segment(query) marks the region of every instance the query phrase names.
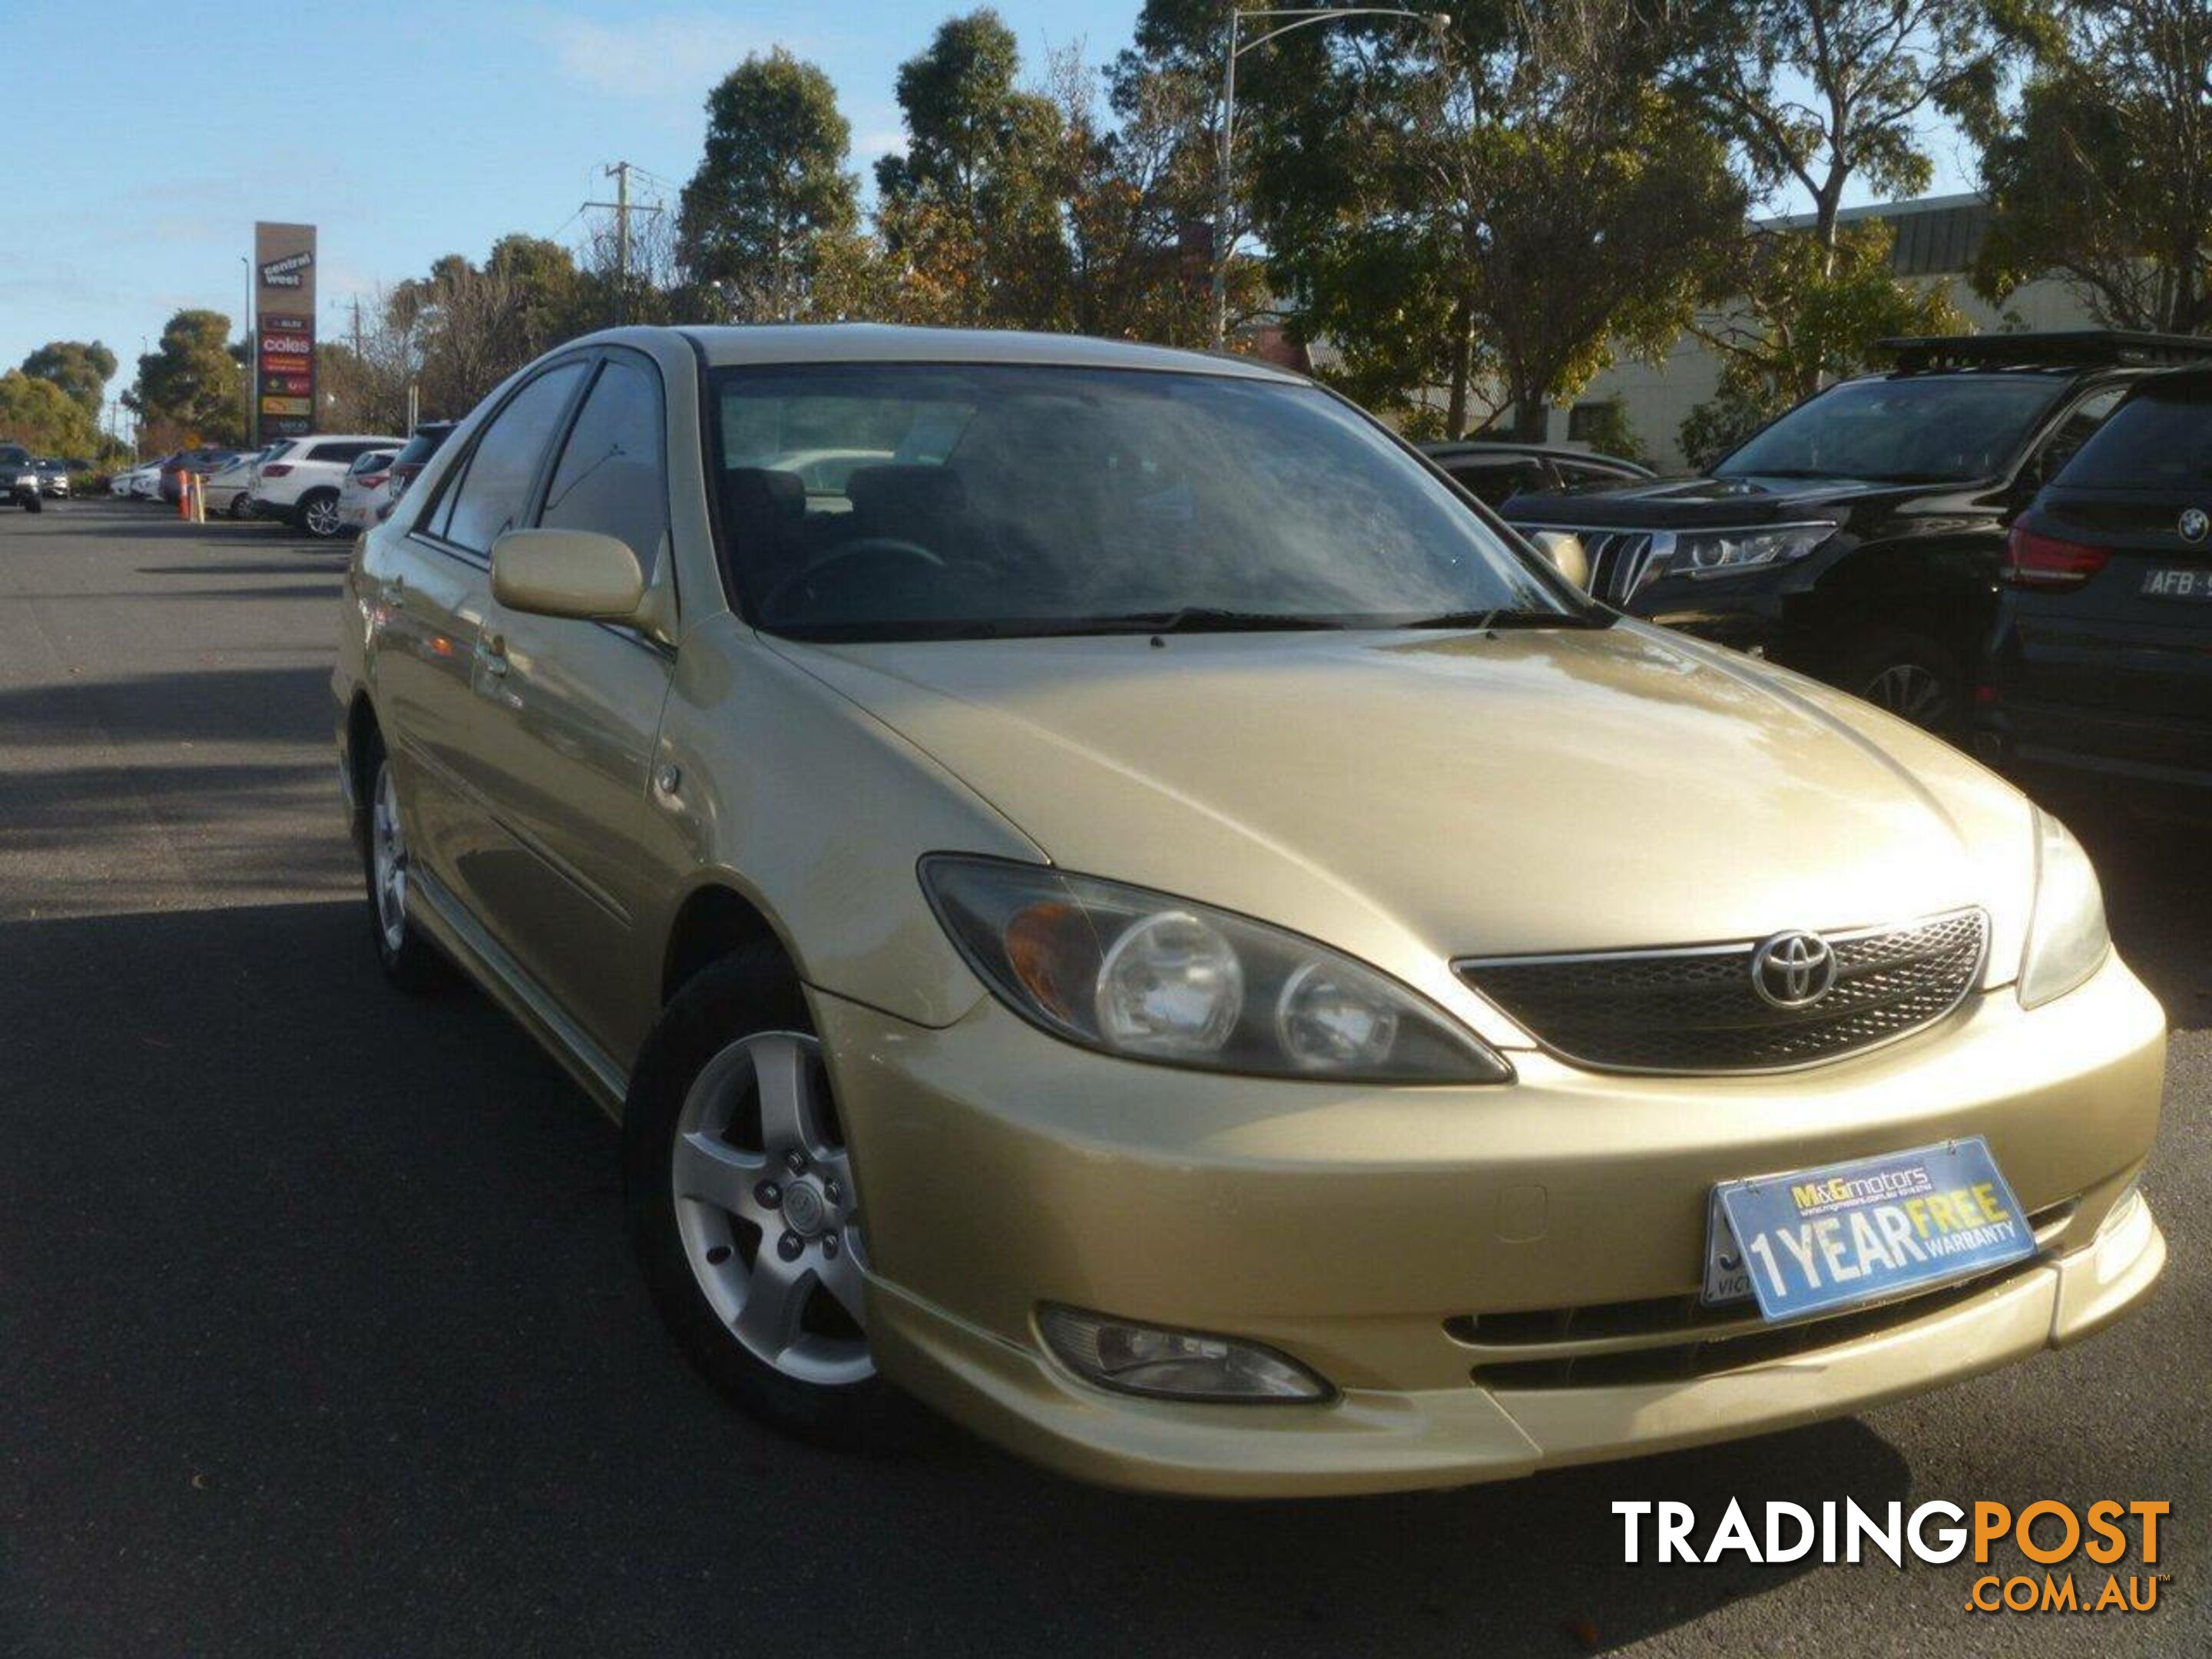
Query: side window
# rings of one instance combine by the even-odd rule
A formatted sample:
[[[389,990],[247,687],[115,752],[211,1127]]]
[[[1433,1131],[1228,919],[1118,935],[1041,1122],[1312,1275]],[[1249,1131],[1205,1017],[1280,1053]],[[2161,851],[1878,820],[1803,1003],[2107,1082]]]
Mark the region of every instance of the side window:
[[[1519,492],[1547,489],[1550,482],[1540,463],[1533,458],[1507,457],[1447,463],[1447,471],[1453,478],[1486,504],[1495,507]]]
[[[580,409],[549,487],[540,523],[544,527],[586,530],[611,536],[629,544],[650,579],[665,528],[667,495],[662,458],[664,408],[658,376],[639,365],[617,356],[607,361]]]
[[[2036,483],[2046,481],[2057,474],[2110,415],[2125,393],[2125,386],[2104,387],[2077,402],[2048,437],[2028,469],[2030,477]]]
[[[354,442],[341,441],[317,445],[306,459],[311,462],[350,464],[364,452],[365,446]]]
[[[459,546],[483,553],[522,516],[542,459],[585,366],[570,362],[550,370],[522,387],[483,431],[441,513],[437,533]]]

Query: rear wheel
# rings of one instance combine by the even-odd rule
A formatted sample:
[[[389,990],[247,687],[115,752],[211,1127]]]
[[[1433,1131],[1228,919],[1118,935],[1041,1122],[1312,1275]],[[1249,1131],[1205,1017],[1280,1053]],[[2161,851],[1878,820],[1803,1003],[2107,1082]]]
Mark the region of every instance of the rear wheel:
[[[337,492],[321,489],[311,492],[301,502],[298,508],[298,523],[310,535],[319,539],[334,537],[342,527]]]
[[[1955,729],[1965,708],[1964,677],[1954,657],[1934,641],[1904,630],[1885,629],[1865,636],[1847,657],[1837,678],[1840,685],[1878,707],[1934,732],[1947,735]]]
[[[392,983],[412,994],[434,988],[443,978],[444,963],[429,942],[420,935],[407,913],[407,894],[411,878],[411,865],[394,775],[386,757],[380,751],[374,755],[364,860],[374,937],[380,963]]]
[[[701,973],[672,1000],[640,1058],[624,1115],[626,1203],[632,1237],[644,1275],[663,1318],[695,1365],[721,1390],[769,1424],[807,1439],[852,1447],[880,1443],[892,1422],[893,1397],[876,1373],[866,1335],[866,1258],[854,1174],[820,1046],[790,967],[772,947],[738,951]]]

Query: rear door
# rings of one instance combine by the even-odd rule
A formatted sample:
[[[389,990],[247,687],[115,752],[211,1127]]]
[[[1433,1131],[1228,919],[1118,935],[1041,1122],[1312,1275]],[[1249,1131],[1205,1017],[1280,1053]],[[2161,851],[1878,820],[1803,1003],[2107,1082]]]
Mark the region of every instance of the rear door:
[[[2212,377],[2191,374],[2145,385],[2081,449],[2057,478],[2039,507],[2033,526],[2067,543],[2102,550],[2102,565],[2077,586],[2021,587],[2012,597],[2019,671],[2014,694],[2024,702],[2094,715],[2097,734],[2077,738],[2109,758],[2200,772],[2212,770]]]
[[[635,628],[514,612],[490,602],[473,672],[480,719],[475,759],[495,818],[520,855],[502,859],[484,901],[501,936],[530,974],[619,1066],[626,1067],[657,1009],[659,974],[638,926],[668,880],[674,852],[665,816],[652,807],[653,757],[675,657],[669,644]],[[614,349],[600,360],[526,523],[611,535],[631,547],[651,587],[671,583],[665,398],[658,370],[647,357]]]
[[[527,512],[546,455],[586,375],[587,362],[574,358],[547,369],[520,386],[479,433],[470,455],[459,458],[389,560],[364,567],[373,587],[365,596],[378,625],[374,676],[380,714],[397,760],[410,850],[416,865],[481,921],[487,920],[487,896],[500,891],[499,870],[515,857],[511,840],[501,834],[485,793],[477,750],[482,722],[473,682],[474,658],[489,595],[489,555],[493,540]]]

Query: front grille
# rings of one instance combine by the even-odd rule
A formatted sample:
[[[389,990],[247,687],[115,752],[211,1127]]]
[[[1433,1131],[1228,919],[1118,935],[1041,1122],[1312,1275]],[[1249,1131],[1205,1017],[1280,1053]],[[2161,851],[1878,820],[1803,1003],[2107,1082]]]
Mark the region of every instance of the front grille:
[[[1607,604],[1624,608],[1643,584],[1662,573],[1671,561],[1674,538],[1671,532],[1636,530],[1612,530],[1532,525],[1522,527],[1531,532],[1553,529],[1574,537],[1579,544],[1586,568],[1583,581],[1588,592]]]
[[[1654,568],[1658,540],[1652,533],[1642,532],[1587,532],[1581,538],[1589,569],[1589,590],[1594,596],[1611,605],[1626,605]]]
[[[1976,908],[1898,926],[1827,935],[1837,968],[1832,988],[1803,1009],[1775,1008],[1759,994],[1751,972],[1756,944],[1546,957],[1463,960],[1454,964],[1462,979],[1562,1059],[1598,1070],[1699,1073],[1782,1070],[1835,1059],[1896,1039],[1936,1021],[1956,1006],[1978,979],[1987,945],[1987,918]]]

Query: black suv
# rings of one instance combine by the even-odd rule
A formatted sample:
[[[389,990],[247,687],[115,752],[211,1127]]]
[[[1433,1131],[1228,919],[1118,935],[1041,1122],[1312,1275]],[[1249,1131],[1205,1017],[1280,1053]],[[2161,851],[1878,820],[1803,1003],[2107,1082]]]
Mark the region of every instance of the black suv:
[[[2212,368],[2148,376],[2013,526],[1996,630],[1975,711],[1975,748],[1986,758],[2043,781],[2122,789],[2140,804],[2177,807],[2196,817],[2212,811]]]
[[[1631,612],[1811,673],[1935,730],[1956,731],[1966,709],[1968,678],[1990,630],[2009,524],[2142,376],[2164,365],[2212,361],[2212,339],[2100,331],[1889,340],[1881,344],[1897,363],[1893,372],[1846,380],[1817,393],[1767,425],[1718,463],[1709,477],[1513,496],[1500,511],[1601,599]]]

